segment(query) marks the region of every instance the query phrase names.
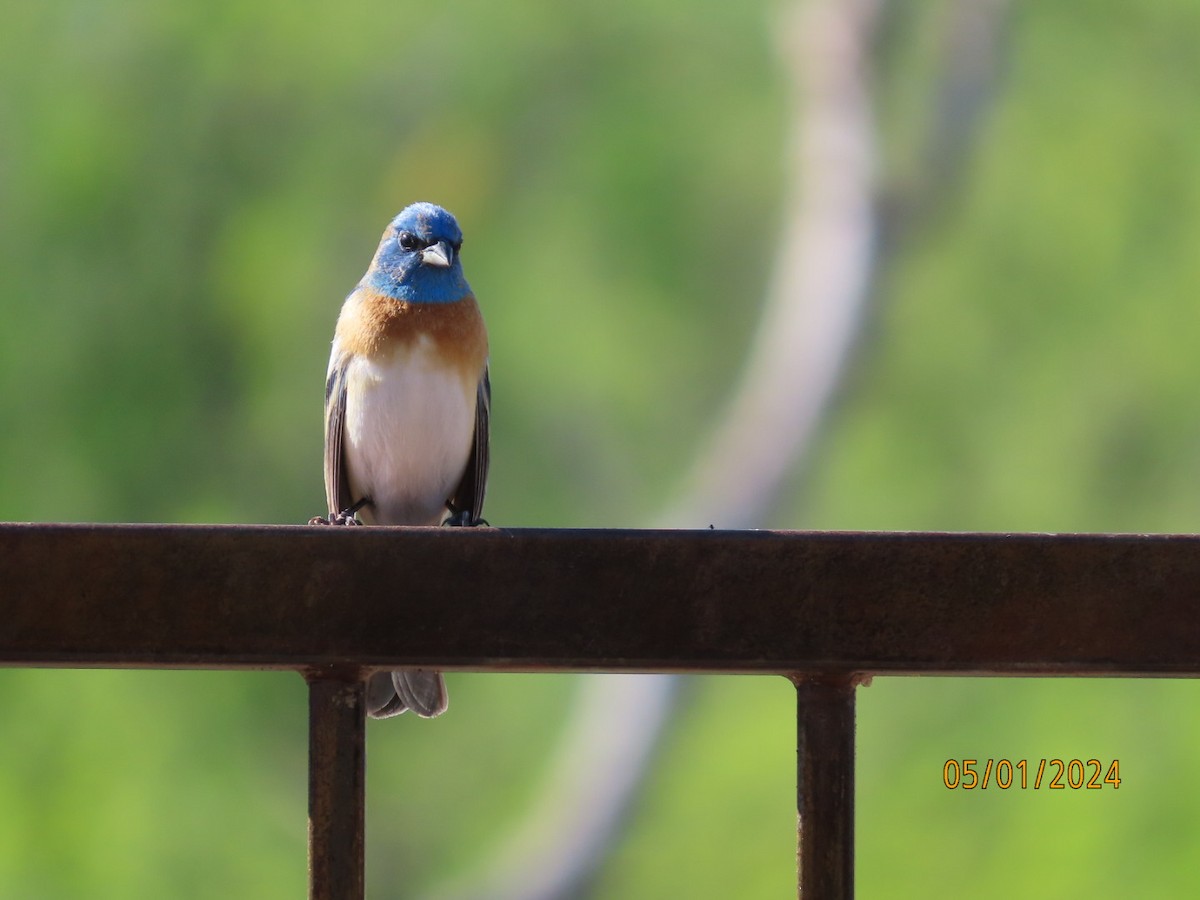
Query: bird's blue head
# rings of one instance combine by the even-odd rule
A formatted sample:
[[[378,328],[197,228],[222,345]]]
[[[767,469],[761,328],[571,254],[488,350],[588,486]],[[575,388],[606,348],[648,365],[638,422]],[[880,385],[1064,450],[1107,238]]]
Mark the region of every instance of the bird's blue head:
[[[459,255],[462,243],[462,233],[454,216],[439,206],[425,202],[418,202],[407,207],[394,218],[385,231],[378,249],[362,282],[387,296],[410,303],[446,303],[460,300],[471,293],[464,276]]]

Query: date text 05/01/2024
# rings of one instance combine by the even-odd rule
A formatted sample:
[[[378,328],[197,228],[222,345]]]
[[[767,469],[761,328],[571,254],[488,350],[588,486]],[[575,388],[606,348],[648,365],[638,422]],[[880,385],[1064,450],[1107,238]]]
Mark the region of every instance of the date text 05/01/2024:
[[[983,759],[947,759],[943,767],[943,783],[947,789],[984,790],[993,787],[1003,790],[1016,789],[1085,790],[1118,789],[1121,781],[1119,760],[1115,759],[1107,764],[1094,758],[1088,760],[1055,758],[1035,760],[999,758]]]

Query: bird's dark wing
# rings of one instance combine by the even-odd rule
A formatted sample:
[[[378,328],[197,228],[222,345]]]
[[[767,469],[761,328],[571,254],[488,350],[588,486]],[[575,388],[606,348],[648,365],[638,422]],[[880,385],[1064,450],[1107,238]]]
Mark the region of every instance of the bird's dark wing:
[[[325,401],[324,479],[330,516],[336,515],[352,506],[354,502],[351,493],[343,457],[343,428],[346,406],[346,361],[344,357],[331,367],[326,384]]]
[[[481,518],[489,466],[490,414],[490,381],[488,368],[486,364],[477,391],[474,434],[472,448],[462,479],[449,501],[450,509],[456,513],[469,512],[469,519],[472,524]]]

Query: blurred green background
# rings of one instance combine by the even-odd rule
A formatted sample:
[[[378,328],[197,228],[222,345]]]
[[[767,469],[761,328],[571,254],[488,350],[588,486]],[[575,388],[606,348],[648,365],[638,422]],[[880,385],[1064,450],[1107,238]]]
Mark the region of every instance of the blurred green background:
[[[464,261],[491,330],[495,436],[487,518],[503,526],[633,526],[652,521],[725,402],[753,332],[780,220],[789,103],[776,44],[777,5],[703,2],[294,3],[6,2],[0,43],[0,520],[297,523],[322,510],[320,400],[334,318],[392,214],[413,199],[434,199],[457,213],[467,235]],[[927,215],[891,248],[864,341],[821,436],[764,527],[832,529],[1194,531],[1200,518],[1200,302],[1200,5],[1182,0],[1123,2],[1014,3],[1004,21],[1002,70],[973,151]],[[1178,897],[1193,889],[1200,828],[1200,725],[1191,713],[1200,692],[1188,681],[887,679],[859,692],[858,877],[859,897]],[[302,680],[286,673],[0,671],[0,898],[295,897],[304,895],[306,704]],[[794,892],[793,691],[782,678],[690,678],[640,801],[594,886],[595,898],[779,898]],[[573,696],[572,677],[451,675],[451,714],[370,725],[368,876],[370,897],[407,897],[478,864],[528,806]],[[883,182],[906,184],[936,55],[945,3],[896,5],[884,19],[874,72]],[[941,783],[946,758],[1119,758],[1119,791],[949,792]]]

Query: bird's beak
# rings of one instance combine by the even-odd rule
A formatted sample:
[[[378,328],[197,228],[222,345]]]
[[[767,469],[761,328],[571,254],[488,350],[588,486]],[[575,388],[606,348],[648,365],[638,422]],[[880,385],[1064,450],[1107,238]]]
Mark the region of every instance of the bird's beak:
[[[423,250],[421,256],[423,264],[441,268],[449,267],[452,263],[454,250],[446,241],[440,241]]]

